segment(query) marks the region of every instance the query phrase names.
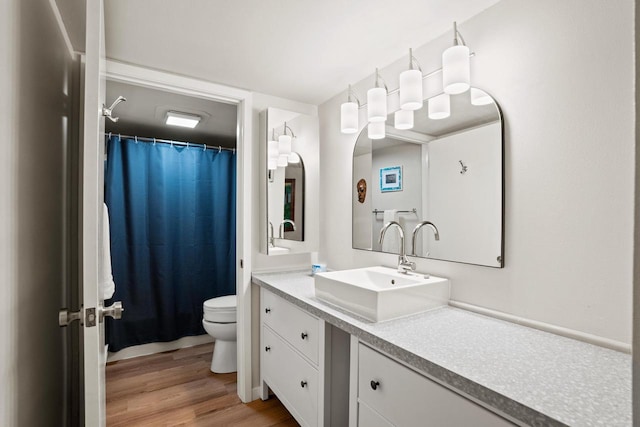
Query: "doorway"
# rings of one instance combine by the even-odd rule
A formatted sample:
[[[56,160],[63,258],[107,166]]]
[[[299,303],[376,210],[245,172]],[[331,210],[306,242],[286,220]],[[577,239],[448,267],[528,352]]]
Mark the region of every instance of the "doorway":
[[[129,85],[139,90],[151,90],[158,94],[168,94],[173,96],[177,103],[184,98],[189,98],[198,102],[221,103],[234,108],[236,120],[233,124],[237,167],[236,177],[237,185],[236,210],[236,255],[235,260],[236,278],[235,289],[238,300],[237,315],[238,345],[238,394],[244,403],[252,399],[251,380],[251,316],[250,305],[251,227],[242,225],[250,224],[251,168],[251,98],[248,92],[193,79],[169,74],[115,62],[107,62],[107,86]],[[228,134],[226,144],[222,136],[215,145],[222,149],[228,146]],[[155,116],[162,116],[167,113],[160,108],[153,112]],[[177,135],[167,137],[169,141],[182,142]],[[136,134],[152,132],[141,126]],[[178,346],[199,344],[198,342],[182,343]],[[190,138],[194,144],[203,141]],[[170,102],[166,107],[177,107]],[[149,135],[131,135],[146,137],[154,138]],[[196,104],[191,110],[200,109]],[[114,116],[119,114],[116,108]],[[157,347],[156,351],[164,347]],[[203,117],[208,113],[204,111]]]

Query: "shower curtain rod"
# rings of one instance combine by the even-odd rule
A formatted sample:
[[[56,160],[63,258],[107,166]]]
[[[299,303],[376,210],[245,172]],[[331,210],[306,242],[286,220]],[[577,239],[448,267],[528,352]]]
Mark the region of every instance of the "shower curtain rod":
[[[220,151],[224,150],[231,151],[235,154],[236,150],[235,148],[231,148],[219,146],[214,146],[206,144],[177,141],[157,138],[143,137],[129,135],[125,135],[117,134],[121,139],[122,137],[136,140],[137,141],[159,143],[191,147],[197,147],[205,149],[217,150]],[[109,131],[108,138],[115,134]]]

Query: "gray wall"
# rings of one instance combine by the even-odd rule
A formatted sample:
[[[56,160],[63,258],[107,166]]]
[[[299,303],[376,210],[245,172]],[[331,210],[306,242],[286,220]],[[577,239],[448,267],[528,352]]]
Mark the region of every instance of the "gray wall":
[[[0,426],[61,426],[65,421],[63,333],[57,325],[57,312],[64,302],[63,288],[66,260],[64,254],[66,229],[65,176],[69,127],[76,124],[70,122],[72,58],[59,28],[50,2],[46,0],[3,0],[0,5],[0,127],[0,183],[0,300],[3,308],[0,313],[0,380],[2,387],[0,402]]]

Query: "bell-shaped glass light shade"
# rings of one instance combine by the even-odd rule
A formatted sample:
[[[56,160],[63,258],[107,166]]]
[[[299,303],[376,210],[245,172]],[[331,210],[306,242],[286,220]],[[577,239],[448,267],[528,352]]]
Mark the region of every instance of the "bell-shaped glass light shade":
[[[446,94],[457,94],[462,93],[470,88],[470,70],[469,47],[462,45],[457,45],[449,48],[443,52],[442,59],[443,89]]]
[[[292,139],[290,135],[283,134],[285,135],[280,135],[278,139],[278,147],[279,153],[282,157],[282,155],[288,156],[291,152],[292,148]]]
[[[387,118],[387,90],[383,87],[377,87],[368,90],[367,97],[368,106],[367,104],[368,122],[384,122]]]
[[[277,160],[277,166],[280,167],[286,167],[288,164],[288,159],[289,155],[287,154],[280,154]]]
[[[485,92],[479,89],[475,88],[471,88],[470,94],[471,96],[471,104],[477,106],[487,105],[494,102],[492,97]]]
[[[408,70],[401,73],[399,77],[400,108],[403,110],[408,110],[413,111],[422,108],[423,104],[423,95],[422,74],[420,70],[414,69]]]
[[[358,132],[358,104],[355,102],[346,102],[341,105],[341,132],[344,134],[352,134]]]
[[[445,93],[432,98],[428,99],[428,117],[435,120],[440,119],[446,118],[450,116],[450,96]]]
[[[278,165],[278,159],[276,158],[269,158],[267,164],[268,162],[268,170],[276,170]]]
[[[372,122],[367,125],[368,135],[369,139],[381,139],[385,138],[386,134],[385,128],[386,126],[385,122]]]
[[[403,130],[412,129],[414,125],[414,111],[404,110],[400,109],[394,113],[394,126],[396,129]]]
[[[272,159],[277,160],[277,159],[279,155],[279,151],[278,147],[280,142],[273,140],[269,141],[268,142],[268,160]]]
[[[295,164],[299,163],[300,162],[300,158],[298,154],[295,152],[291,152],[288,157],[288,163]]]

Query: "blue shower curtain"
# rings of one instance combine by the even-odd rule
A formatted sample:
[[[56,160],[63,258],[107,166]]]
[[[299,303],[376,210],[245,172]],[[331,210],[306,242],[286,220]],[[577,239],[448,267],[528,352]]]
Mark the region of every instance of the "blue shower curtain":
[[[105,186],[105,198],[109,209],[112,263],[116,291],[112,300],[121,300],[125,309],[121,320],[107,322],[107,340],[110,351],[118,351],[129,346],[155,342],[171,341],[181,337],[205,334],[202,327],[203,301],[213,297],[235,294],[236,213],[236,164],[234,152],[144,142],[112,136],[108,140]]]

